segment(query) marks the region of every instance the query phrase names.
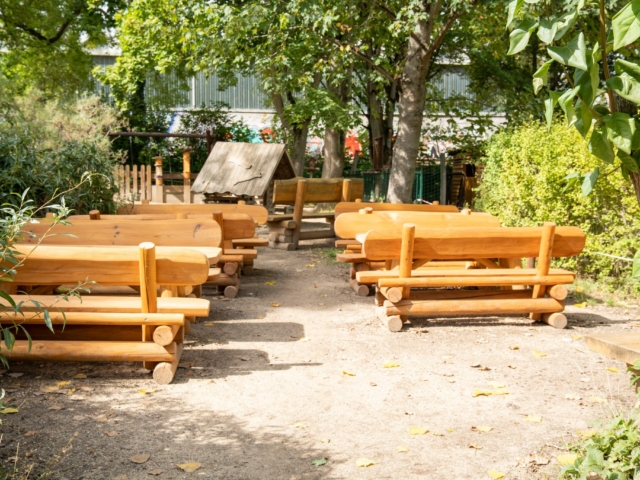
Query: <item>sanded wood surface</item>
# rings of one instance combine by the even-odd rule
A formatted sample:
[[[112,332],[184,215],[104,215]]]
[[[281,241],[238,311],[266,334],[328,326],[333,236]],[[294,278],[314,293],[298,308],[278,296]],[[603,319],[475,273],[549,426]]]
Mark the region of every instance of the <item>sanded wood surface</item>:
[[[452,229],[438,229],[416,228],[413,259],[443,259],[510,258],[538,257],[543,229],[539,227],[484,227],[468,228],[464,227]],[[358,239],[363,245],[362,253],[370,260],[380,260],[399,259],[402,236],[400,230],[373,230]],[[566,257],[579,255],[584,247],[586,234],[576,227],[556,227],[551,257]]]
[[[49,308],[51,312],[55,311],[72,312],[111,312],[115,314],[124,313],[137,313],[141,311],[141,298],[137,296],[97,296],[83,293],[82,298],[70,297],[66,300],[49,295],[12,295],[15,303],[22,302],[22,311],[31,312],[41,310],[33,302],[37,302],[42,308]],[[166,297],[157,299],[157,311],[161,314],[183,314],[188,316],[207,317],[210,310],[210,300],[199,298]],[[0,305],[8,307],[9,303],[4,299],[0,297]]]
[[[640,360],[640,333],[618,332],[620,333],[600,334],[591,335],[583,337],[589,349],[593,351],[614,359],[622,361],[628,364],[633,364],[635,361]]]
[[[52,309],[49,313],[52,325],[149,325],[174,325],[181,326],[185,320],[184,314],[138,313],[86,312],[74,312],[68,311],[63,313]],[[26,324],[31,325],[44,324],[44,314],[41,312],[28,312],[24,316],[5,311],[0,313],[0,323],[5,324]]]
[[[140,285],[139,264],[139,247],[102,246],[41,245],[36,248],[32,245],[19,244],[15,247],[21,253],[17,258],[24,258],[29,255],[22,266],[18,269],[15,278],[17,285],[56,285],[73,284],[77,282],[94,281],[101,285]],[[210,260],[202,253],[192,249],[176,247],[156,247],[157,285],[203,285],[207,280]]]
[[[343,193],[343,186],[344,178],[317,179],[304,178],[307,183],[304,201],[310,203],[314,203],[325,202],[330,203],[341,202]],[[299,177],[288,180],[275,180],[274,187],[273,203],[280,205],[291,205],[295,204],[298,181],[302,178]],[[364,180],[356,178],[346,179],[351,181],[350,195],[352,199],[362,198],[364,191]]]
[[[118,215],[137,214],[166,214],[175,215],[179,214],[204,215],[208,218],[211,218],[212,213],[217,210],[222,211],[225,216],[228,214],[245,214],[250,216],[258,225],[262,225],[266,223],[268,215],[266,208],[256,205],[230,204],[148,204],[146,205],[140,204],[122,206],[118,210]]]
[[[346,213],[356,213],[365,208],[371,208],[374,212],[393,211],[430,212],[445,213],[456,213],[460,211],[455,205],[438,205],[416,204],[401,204],[379,203],[351,202],[341,202],[336,205],[335,210],[336,218]],[[478,215],[474,211],[471,216]]]
[[[232,243],[234,247],[264,247],[268,246],[268,238],[253,237],[251,238],[233,239]]]
[[[564,308],[564,303],[551,298],[530,299],[506,298],[499,299],[495,298],[480,298],[469,300],[417,300],[409,299],[394,303],[385,300],[384,307],[387,315],[426,315],[449,316],[474,315],[521,314],[532,312],[542,313],[549,312],[561,312]]]
[[[575,274],[557,275],[550,275],[544,277],[536,276],[520,276],[519,275],[494,277],[452,276],[400,278],[392,278],[380,279],[377,284],[381,287],[411,287],[416,288],[439,287],[458,287],[509,286],[526,284],[529,285],[542,285],[571,284],[575,279]],[[357,275],[356,278],[362,283],[369,283]],[[494,272],[497,270],[492,270],[489,272]]]
[[[438,213],[403,211],[375,211],[370,214],[352,213],[345,213],[336,217],[335,228],[336,235],[344,239],[355,239],[358,235],[363,234],[373,229],[380,230],[390,229],[400,231],[404,223],[412,223],[418,228],[500,227],[499,219],[491,215],[463,215],[459,213]]]
[[[77,221],[70,225],[57,224],[52,227],[51,221],[44,219],[37,224],[27,224],[23,229],[21,244],[36,244],[46,235],[41,244],[46,245],[138,245],[143,242],[151,242],[158,246],[202,246],[219,247],[221,240],[221,231],[218,223],[211,219],[176,219],[169,222],[160,220],[150,220],[142,222],[111,222],[100,220]]]

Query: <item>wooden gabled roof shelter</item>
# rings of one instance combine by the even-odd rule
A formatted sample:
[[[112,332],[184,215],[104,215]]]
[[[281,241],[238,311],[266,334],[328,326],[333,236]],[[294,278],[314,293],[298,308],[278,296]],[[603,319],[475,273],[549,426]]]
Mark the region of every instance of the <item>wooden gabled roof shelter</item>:
[[[231,194],[239,196],[263,196],[274,179],[281,180],[295,178],[294,168],[283,144],[261,144],[217,142],[208,157],[203,167],[191,188],[193,193],[224,194]]]

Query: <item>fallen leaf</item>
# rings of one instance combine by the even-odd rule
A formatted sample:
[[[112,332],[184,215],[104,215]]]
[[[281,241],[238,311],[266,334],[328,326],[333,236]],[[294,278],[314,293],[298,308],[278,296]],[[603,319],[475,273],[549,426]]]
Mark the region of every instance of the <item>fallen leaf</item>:
[[[581,302],[583,303],[578,303],[574,304],[574,307],[581,308],[585,308],[587,306],[587,302]]]
[[[432,432],[432,435],[437,436],[444,436],[444,434],[439,432]]]
[[[120,475],[110,479],[113,480],[128,480],[128,479],[127,475]]]
[[[355,373],[350,372],[345,370],[344,370],[341,372],[345,375],[350,376],[355,376]]]
[[[138,392],[143,395],[151,394],[156,392],[158,390],[154,389],[139,389]]]
[[[469,366],[472,368],[478,368],[482,365],[478,363],[476,363]]]
[[[327,298],[328,296],[328,294],[323,294],[323,296],[322,294],[323,298]]]
[[[60,387],[68,385],[70,385],[71,382],[69,381],[62,381],[57,383],[57,385]]]
[[[399,447],[398,445],[396,449],[398,453],[402,453],[410,451],[409,450],[409,448],[403,445],[400,445]]]
[[[472,395],[473,397],[484,396],[491,396],[493,392],[494,391],[489,390],[479,389],[474,389]]]
[[[410,428],[409,428],[408,432],[409,434],[414,436],[427,434],[430,431],[426,428],[421,426],[415,426]]]
[[[306,264],[307,269],[308,268],[312,268],[315,267],[315,264]]]
[[[615,373],[619,373],[619,369],[615,367],[610,367],[606,369],[609,371]]]
[[[513,365],[508,365],[508,367],[512,369],[516,369],[517,367]]]
[[[26,437],[35,436],[37,433],[37,431],[28,431],[23,435]]]
[[[88,375],[80,373],[78,374],[77,374],[72,378],[77,379],[86,379]]]
[[[540,352],[536,350],[532,350],[534,351],[532,352],[534,356],[542,358],[542,357],[546,357],[547,355],[546,353]]]
[[[536,423],[541,423],[542,419],[542,417],[541,416],[533,415],[528,415],[524,418],[527,422]]]
[[[103,423],[107,422],[108,420],[106,416],[100,416],[95,419],[96,422]]]
[[[118,432],[116,431],[106,431],[105,434],[110,437],[113,437],[118,435]]]
[[[576,432],[583,438],[589,438],[593,436],[597,435],[597,431],[592,429],[592,430],[580,431]]]
[[[505,387],[505,385],[500,382],[495,381],[491,381],[486,383],[490,384],[489,385],[497,389],[500,389]]]
[[[322,438],[324,439],[319,439],[319,442],[327,444],[330,443],[330,439],[326,438]]]
[[[604,404],[602,403],[607,403],[607,400],[604,398],[592,396],[591,398],[590,396],[590,401],[593,403]]]
[[[489,371],[492,369],[486,366],[483,366],[479,369],[482,371]]]
[[[214,326],[213,322],[204,322],[204,326],[208,327],[212,327]]]
[[[57,405],[54,405],[50,407],[49,406],[48,410],[59,411],[57,410],[62,410],[62,407]]]
[[[146,463],[149,459],[151,455],[147,453],[143,453],[145,454],[140,454],[130,457],[130,460],[134,463],[138,464],[142,464]]]
[[[280,303],[275,302],[271,304],[273,307],[280,307]]]
[[[267,280],[266,285],[268,285],[272,286],[276,284],[276,282],[274,281],[268,281]]]
[[[495,480],[497,480],[501,479],[505,477],[505,474],[495,470],[490,470],[486,473],[490,474],[488,475]]]
[[[562,455],[558,455],[557,459],[560,464],[563,465],[569,465],[574,464],[577,458],[577,454],[560,454]]]
[[[187,462],[189,463],[179,464],[175,464],[186,473],[191,473],[196,471],[201,468],[201,464],[196,462]]]
[[[300,338],[299,341],[304,342],[310,341],[309,340],[309,338],[308,337],[304,337],[304,336]]]
[[[154,469],[147,472],[150,475],[157,476],[163,473],[163,470],[158,469]]]
[[[356,460],[356,465],[361,468],[368,467],[375,465],[376,463],[375,461],[365,458],[360,458]]]
[[[395,368],[401,366],[397,363],[392,361],[386,361],[383,366],[385,368]]]
[[[325,458],[319,458],[317,459],[313,459],[311,463],[312,463],[312,465],[316,466],[316,467],[324,465],[327,463],[327,459]]]
[[[504,388],[497,388],[491,392],[491,395],[495,395],[497,396],[502,395],[506,395],[510,394],[510,392]]]
[[[19,413],[19,410],[15,408],[10,408],[8,407],[1,410],[0,409],[0,414],[14,414]]]
[[[484,448],[476,444],[470,444],[469,443],[468,448],[479,449],[481,449]]]
[[[482,426],[476,426],[478,427],[472,426],[471,429],[472,431],[476,431],[484,433],[486,433],[490,432],[493,428],[494,427]]]
[[[56,386],[44,386],[39,388],[39,390],[44,393],[53,393],[58,391],[60,387]]]
[[[575,340],[579,340],[583,338],[582,337],[581,335],[572,335],[571,338]]]
[[[305,423],[299,422],[294,424],[294,428],[307,428],[307,425]]]
[[[512,350],[519,350],[519,346],[515,345],[513,346],[509,346],[509,349]]]

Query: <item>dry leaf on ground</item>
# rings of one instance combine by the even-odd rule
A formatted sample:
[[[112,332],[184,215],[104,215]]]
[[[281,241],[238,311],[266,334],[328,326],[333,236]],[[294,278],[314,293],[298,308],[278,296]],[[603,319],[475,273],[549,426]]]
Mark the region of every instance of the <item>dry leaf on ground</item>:
[[[163,473],[163,470],[158,469],[154,469],[147,472],[150,475],[157,476]]]
[[[271,307],[280,307],[280,303],[274,302],[270,304],[273,306]]]
[[[494,427],[484,426],[472,426],[471,429],[472,431],[483,432],[481,433],[486,433],[490,432],[493,428]]]
[[[304,342],[310,341],[309,340],[309,338],[304,336],[302,337],[300,337],[299,341]]]
[[[608,368],[607,369],[607,370],[613,373],[619,373],[619,369],[615,367],[610,367]]]
[[[468,445],[468,448],[477,449],[478,449],[478,450],[483,448],[483,447],[476,444],[472,444],[474,443]]]
[[[376,462],[370,459],[364,458],[360,458],[356,460],[356,465],[361,468],[368,467],[372,466],[376,464]]]
[[[582,337],[581,335],[572,335],[571,338],[575,340],[579,340],[583,338]]]
[[[557,459],[560,464],[563,465],[570,465],[574,463],[575,462],[577,458],[577,454],[560,454],[562,455],[558,455]]]
[[[426,428],[421,426],[416,426],[409,428],[408,433],[415,436],[418,435],[423,435],[428,433],[430,431]]]
[[[212,322],[204,322],[204,326],[209,327],[213,327],[214,325],[214,323]]]
[[[532,352],[534,356],[542,358],[542,357],[546,357],[547,355],[546,353],[540,352],[536,350],[532,350],[534,351]]]
[[[88,375],[80,373],[78,374],[77,374],[72,378],[77,379],[86,379]]]
[[[587,302],[581,302],[583,303],[578,303],[574,304],[574,307],[581,308],[585,308],[587,306]]]
[[[50,407],[49,406],[48,410],[59,411],[57,410],[62,410],[62,407],[57,405],[54,405]]]
[[[496,480],[497,480],[501,479],[505,477],[505,474],[495,470],[490,470],[486,473],[488,473],[490,477]]]
[[[118,432],[116,431],[106,431],[105,434],[110,437],[113,437],[118,435]]]
[[[54,393],[58,391],[60,387],[56,386],[44,386],[39,388],[40,392],[47,393]]]
[[[319,442],[327,444],[330,443],[330,439],[326,438],[321,438],[323,439],[319,439]]]
[[[19,410],[15,408],[10,408],[8,407],[1,410],[0,409],[0,414],[14,414],[19,413]]]
[[[26,437],[28,437],[33,436],[37,434],[37,431],[28,431],[23,435]]]
[[[276,284],[278,282],[272,281],[268,281],[267,280],[266,285],[268,285],[272,286]]]
[[[491,390],[479,389],[474,389],[472,395],[473,397],[484,396],[490,396],[492,395],[492,391]]]
[[[510,392],[504,388],[497,388],[491,392],[491,394],[497,396],[502,395],[506,395],[510,394]]]
[[[394,368],[399,367],[399,364],[395,362],[391,361],[386,361],[383,366],[385,368]]]
[[[396,450],[398,453],[402,453],[410,451],[408,447],[403,445],[398,445],[400,446],[397,446]]]
[[[154,389],[139,389],[138,392],[143,395],[151,394],[156,392],[158,390]]]
[[[341,372],[345,375],[350,376],[355,376],[355,373],[353,373],[349,371],[344,370]]]
[[[294,424],[294,428],[307,428],[307,426],[306,424],[302,422],[299,422]]]
[[[312,268],[315,267],[315,264],[306,264],[307,269],[308,268]]]
[[[509,346],[509,349],[512,350],[519,350],[519,346],[513,345],[515,346]]]
[[[147,453],[146,453],[135,455],[129,458],[134,463],[139,464],[143,464],[147,462],[150,458],[151,455]]]
[[[528,415],[524,418],[527,422],[536,423],[541,423],[542,419],[542,417],[537,415]]]
[[[187,462],[189,463],[179,464],[175,464],[186,473],[190,473],[194,472],[200,468],[201,468],[201,464],[196,462]]]
[[[69,381],[62,381],[57,383],[57,385],[60,387],[68,385],[70,385],[71,382]]]

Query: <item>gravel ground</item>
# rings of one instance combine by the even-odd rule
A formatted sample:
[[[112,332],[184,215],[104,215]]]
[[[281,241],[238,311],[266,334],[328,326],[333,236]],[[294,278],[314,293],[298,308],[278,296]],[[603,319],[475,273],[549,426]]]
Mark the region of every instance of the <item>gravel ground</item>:
[[[554,478],[560,468],[556,458],[577,434],[635,401],[624,365],[588,351],[580,335],[629,329],[638,316],[638,309],[567,308],[570,327],[563,331],[519,317],[418,320],[394,334],[384,330],[375,317],[372,298],[355,297],[348,284],[348,269],[331,261],[329,244],[318,242],[293,253],[261,248],[254,277],[243,277],[239,296],[229,302],[207,288],[204,295],[212,299],[211,316],[195,323],[173,384],[157,386],[140,364],[16,363],[0,379],[9,400],[3,403],[19,408],[19,413],[1,416],[0,464],[9,471],[16,463],[20,472],[31,470],[31,479],[43,473],[54,479],[146,479],[151,478],[286,479],[488,479],[491,468],[505,474],[505,479]],[[474,389],[496,391],[509,394],[473,397]],[[175,464],[200,463],[196,472],[186,473]],[[424,435],[408,435],[411,427],[429,429]],[[374,465],[358,468],[358,459],[369,459]],[[488,434],[473,429],[480,426],[492,427]],[[326,465],[314,466],[313,460],[326,459]],[[527,421],[527,416],[540,417],[540,423]],[[399,366],[383,368],[387,361]],[[606,370],[617,366],[620,374]]]

